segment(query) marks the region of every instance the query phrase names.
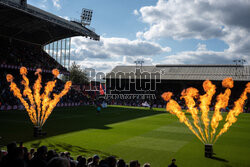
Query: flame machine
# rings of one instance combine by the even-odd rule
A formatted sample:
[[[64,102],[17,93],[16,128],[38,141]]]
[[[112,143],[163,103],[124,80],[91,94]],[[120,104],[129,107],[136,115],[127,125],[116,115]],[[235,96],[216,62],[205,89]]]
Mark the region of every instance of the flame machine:
[[[205,144],[205,157],[210,158],[212,158],[213,154],[213,145],[211,144]]]

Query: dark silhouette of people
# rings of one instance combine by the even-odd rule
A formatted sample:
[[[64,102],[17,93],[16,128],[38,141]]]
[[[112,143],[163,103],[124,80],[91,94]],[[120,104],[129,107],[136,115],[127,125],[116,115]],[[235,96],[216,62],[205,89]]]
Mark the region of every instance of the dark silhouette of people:
[[[117,161],[115,157],[113,156],[109,156],[106,160],[107,162],[109,167],[116,167],[116,163]]]
[[[117,167],[126,167],[126,164],[124,160],[123,159],[119,159],[117,163]]]
[[[78,156],[77,159],[78,162],[77,167],[87,167],[86,163],[87,161],[85,160],[87,159],[81,156]]]
[[[99,159],[100,159],[98,155],[94,155],[92,160],[93,161],[89,163],[88,166],[89,167],[98,167],[99,163]]]
[[[46,167],[47,163],[47,148],[46,146],[42,146],[37,149],[37,153],[35,155],[31,160],[29,165],[27,166],[30,167]]]
[[[70,165],[70,161],[69,163],[68,159],[60,157],[54,157],[56,158],[52,158],[49,162],[47,166],[48,167],[72,167]]]
[[[129,167],[140,167],[140,165],[138,161],[136,160],[132,160],[134,161],[130,161],[130,163]]]
[[[174,163],[176,163],[176,159],[172,159],[172,163],[167,167],[176,167],[178,166]]]
[[[13,142],[7,145],[7,151],[0,150],[0,167],[129,167],[140,167],[140,163],[136,160],[131,161],[128,166],[123,159],[117,160],[115,156],[110,156],[104,159],[100,160],[99,156],[95,155],[87,159],[81,155],[77,156],[76,160],[70,156],[70,152],[66,151],[59,154],[54,150],[48,150],[46,146],[40,146],[37,150],[33,148],[29,150],[24,145],[17,146],[16,142]],[[142,166],[146,167],[150,167],[150,163],[146,163]],[[175,167],[175,161],[173,161],[170,167]]]

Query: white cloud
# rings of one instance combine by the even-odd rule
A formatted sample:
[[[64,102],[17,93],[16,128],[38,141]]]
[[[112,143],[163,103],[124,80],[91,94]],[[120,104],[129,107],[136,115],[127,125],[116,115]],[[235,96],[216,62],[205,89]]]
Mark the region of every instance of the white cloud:
[[[30,2],[30,3],[41,8],[46,9],[48,8],[50,3],[52,3],[53,7],[54,7],[58,10],[62,8],[61,7],[60,0],[50,0],[52,1],[44,0],[39,1],[33,0]]]
[[[151,64],[154,56],[165,53],[172,50],[168,47],[163,47],[156,43],[137,39],[135,40],[131,40],[124,38],[109,38],[101,37],[100,41],[94,41],[86,38],[80,37],[74,37],[72,41],[71,57],[72,61],[76,61],[87,67],[93,67],[104,70],[104,66],[107,65],[107,69],[111,69],[114,65],[121,64],[133,64],[133,61],[139,58],[143,58],[148,64]]]
[[[39,1],[35,0],[29,0],[28,3],[29,4],[35,6],[36,6],[45,10],[48,8],[48,5],[47,1],[49,0],[43,0]]]
[[[232,53],[228,51],[220,52],[213,51],[209,50],[207,50],[206,45],[202,44],[198,44],[197,46],[197,50],[193,51],[187,51],[179,52],[179,53],[168,56],[166,56],[166,60],[161,63],[168,64],[232,64],[232,60],[234,59],[238,59],[242,58],[247,60],[250,61],[250,57],[245,55]]]
[[[83,61],[76,61],[76,63],[80,65],[82,69],[88,68],[92,68],[96,70],[96,72],[105,72],[107,73],[111,71],[114,67],[118,65],[122,65],[122,62],[118,61],[109,61],[105,62],[97,60],[91,60],[87,59]]]
[[[61,8],[60,0],[52,0],[53,6],[58,9],[62,9]]]
[[[138,16],[139,14],[138,10],[136,8],[133,12],[134,15]]]
[[[198,0],[177,0],[179,1],[171,0],[168,1],[164,0],[159,0],[156,6],[150,6],[142,7],[140,10],[142,16],[142,20],[150,25],[150,29],[144,33],[144,38],[151,39],[157,37],[172,37],[175,39],[181,39],[190,38],[205,39],[223,36],[226,32],[223,31],[223,24],[214,19],[215,12],[213,7],[208,3],[202,2]]]
[[[198,43],[197,48],[198,51],[206,51],[207,49],[205,44]]]
[[[96,70],[96,72],[102,72],[107,73],[111,71],[115,66],[124,65],[135,65],[134,62],[138,58],[134,57],[123,56],[121,60],[111,60],[113,61],[107,60],[103,60],[101,61],[97,59],[86,58],[84,61],[74,61],[78,64],[82,66],[80,67],[84,69],[87,68],[92,68]],[[143,65],[152,65],[153,59],[148,57],[149,58],[143,58],[143,59],[146,63]]]
[[[205,55],[211,58],[211,57],[218,58],[221,62],[215,60],[214,63],[223,63],[223,60],[227,62],[237,57],[245,58],[249,60],[250,47],[249,43],[250,43],[250,0],[241,0],[237,1],[233,0],[222,1],[214,0],[159,0],[155,6],[146,6],[141,8],[140,10],[142,21],[148,24],[150,28],[142,32],[138,32],[137,35],[140,39],[147,39],[147,40],[163,38],[172,38],[176,40],[189,39],[197,39],[206,40],[215,38],[223,41],[230,47],[223,52],[216,52],[204,50],[206,48],[201,44],[195,52],[182,52],[175,55],[178,60],[181,56],[182,60],[178,61],[173,59],[170,61],[175,62],[191,63],[182,59],[193,60],[193,63],[207,63]],[[221,59],[224,55],[231,55],[225,57],[225,59]],[[197,58],[199,60],[191,59],[191,57]],[[167,57],[172,59],[174,55]],[[182,57],[181,54],[185,54]]]

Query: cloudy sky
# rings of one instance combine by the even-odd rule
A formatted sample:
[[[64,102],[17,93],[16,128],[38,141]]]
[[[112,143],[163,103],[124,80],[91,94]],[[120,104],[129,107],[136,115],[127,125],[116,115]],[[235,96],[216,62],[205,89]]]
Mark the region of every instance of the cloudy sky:
[[[101,41],[94,41],[81,37],[76,37],[72,39],[72,60],[75,61],[84,68],[95,68],[99,71],[109,72],[115,65],[131,65],[135,60],[143,58],[146,65],[165,64],[232,64],[234,59],[244,59],[248,61],[247,64],[250,64],[250,0],[147,0],[39,0],[28,0],[28,3],[60,16],[68,19],[75,18],[79,19],[82,8],[93,9],[94,12],[91,25],[101,37]]]

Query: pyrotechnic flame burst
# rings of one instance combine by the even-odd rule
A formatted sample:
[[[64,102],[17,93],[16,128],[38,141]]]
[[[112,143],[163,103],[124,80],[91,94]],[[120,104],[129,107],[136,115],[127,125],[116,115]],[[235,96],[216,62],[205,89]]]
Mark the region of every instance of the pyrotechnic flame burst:
[[[50,95],[54,88],[57,81],[58,80],[55,80],[47,82],[43,92],[41,95],[40,92],[42,87],[41,82],[42,82],[41,69],[37,69],[35,73],[38,77],[33,86],[33,93],[29,86],[29,80],[27,77],[27,70],[25,67],[21,67],[20,70],[20,75],[21,73],[23,79],[21,83],[24,87],[23,94],[17,86],[13,81],[14,77],[10,74],[7,74],[6,77],[7,81],[10,82],[10,89],[17,98],[21,101],[25,108],[30,118],[30,119],[35,126],[42,127],[52,112],[54,108],[60,100],[60,98],[67,94],[68,90],[69,91],[72,84],[71,81],[66,82],[65,86],[64,84],[64,89],[58,94],[53,94],[53,99],[50,98]],[[51,71],[55,78],[59,75],[59,70],[55,69]],[[29,101],[28,103],[23,97],[27,97]]]
[[[216,92],[216,87],[211,81],[207,80],[203,82],[203,88],[206,93],[200,96],[198,90],[192,87],[182,91],[181,95],[181,99],[185,100],[186,105],[188,108],[187,112],[190,113],[193,120],[193,125],[182,110],[180,105],[176,101],[172,99],[173,93],[171,92],[166,92],[161,95],[163,99],[168,102],[166,106],[166,110],[172,114],[178,117],[180,122],[185,124],[197,137],[201,142],[206,143],[215,143],[220,136],[228,130],[230,126],[237,121],[237,116],[243,112],[243,108],[244,104],[247,99],[247,94],[250,93],[250,81],[246,86],[244,90],[239,99],[234,102],[234,107],[229,112],[226,117],[224,126],[220,130],[216,135],[216,131],[219,125],[219,122],[223,120],[222,114],[221,113],[221,109],[225,109],[228,105],[229,98],[231,94],[231,89],[234,85],[232,78],[227,78],[222,81],[222,86],[226,89],[224,93],[220,93],[217,97],[213,115],[210,120],[209,115],[211,102],[213,97]],[[199,96],[200,105],[199,103],[200,111],[196,106],[195,99],[198,99]],[[201,112],[200,118],[198,113]],[[211,131],[209,134],[210,127],[211,125]]]

